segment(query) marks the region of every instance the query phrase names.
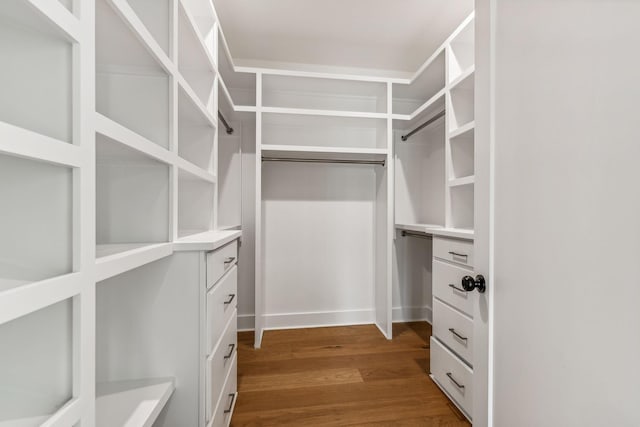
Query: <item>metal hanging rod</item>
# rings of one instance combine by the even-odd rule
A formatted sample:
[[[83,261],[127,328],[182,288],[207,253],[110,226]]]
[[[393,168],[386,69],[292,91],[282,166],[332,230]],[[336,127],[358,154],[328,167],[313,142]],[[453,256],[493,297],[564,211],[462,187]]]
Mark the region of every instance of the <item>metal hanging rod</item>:
[[[220,120],[224,126],[227,134],[231,135],[232,133],[233,135],[234,130],[228,123],[220,112],[219,110],[218,112],[218,116]]]
[[[445,110],[442,110],[442,111],[438,113],[434,116],[423,123],[405,135],[401,136],[401,140],[403,141],[407,141],[407,139],[424,128],[433,123],[446,114]]]
[[[403,238],[404,237],[408,236],[426,239],[430,239],[433,237],[432,236],[420,233],[408,231],[403,229],[401,234]]]
[[[290,162],[313,163],[325,163],[348,164],[355,164],[376,165],[385,166],[385,160],[362,160],[352,159],[354,160],[346,159],[327,159],[319,158],[315,159],[307,158],[284,158],[263,156],[261,161],[278,162]]]

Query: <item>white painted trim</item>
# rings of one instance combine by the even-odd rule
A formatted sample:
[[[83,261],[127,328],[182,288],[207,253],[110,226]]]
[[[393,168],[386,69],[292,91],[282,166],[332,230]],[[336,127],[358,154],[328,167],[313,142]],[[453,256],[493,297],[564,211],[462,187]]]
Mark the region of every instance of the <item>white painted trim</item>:
[[[178,82],[179,86],[187,96],[200,112],[204,120],[207,121],[210,126],[215,129],[217,128],[217,121],[207,109],[190,85],[182,75],[178,71],[175,77]]]
[[[41,427],[64,427],[75,424],[80,419],[82,411],[82,403],[83,398],[75,398],[69,401],[45,421],[41,425]]]
[[[22,316],[36,311],[56,303],[73,297],[80,294],[87,279],[82,273],[72,273],[49,279],[23,285],[0,293],[0,325]]]
[[[37,133],[5,122],[0,122],[0,152],[25,158],[38,160],[70,167],[80,167],[82,164],[82,147]]]
[[[152,244],[102,257],[96,259],[96,282],[98,282],[153,262],[173,254],[172,243],[168,242],[166,243]]]
[[[237,317],[237,326],[239,332],[246,331],[255,331],[255,314],[239,314]]]
[[[395,323],[410,322],[421,321],[425,321],[431,324],[433,317],[432,311],[432,307],[426,306],[412,306],[410,307],[393,307],[392,312],[392,322]]]
[[[375,309],[368,309],[366,310],[353,310],[337,311],[292,313],[270,314],[264,314],[264,330],[307,328],[335,326],[341,326],[365,324],[375,324]]]
[[[82,30],[80,21],[67,9],[58,1],[42,0],[27,0],[31,5],[35,9],[46,19],[56,26],[60,30],[64,32],[65,36],[74,41],[79,42],[82,40]]]

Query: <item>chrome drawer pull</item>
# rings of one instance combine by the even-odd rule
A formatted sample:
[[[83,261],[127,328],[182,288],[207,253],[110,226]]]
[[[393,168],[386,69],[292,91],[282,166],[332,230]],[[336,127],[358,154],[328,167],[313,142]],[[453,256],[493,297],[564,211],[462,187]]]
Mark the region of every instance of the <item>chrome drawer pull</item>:
[[[236,295],[237,294],[229,294],[229,298],[230,297],[227,301],[224,301],[224,305],[226,305],[231,304],[231,303],[234,299]]]
[[[236,260],[236,257],[227,257],[226,259],[225,257],[224,264],[226,265],[232,263]]]
[[[231,397],[231,401],[227,409],[223,410],[225,414],[230,413],[233,407],[234,402],[236,397],[236,394],[235,393],[231,393],[227,395],[230,397]]]
[[[224,359],[230,359],[233,354],[235,348],[235,344],[229,344],[230,350],[228,354],[224,356]]]
[[[449,379],[459,388],[461,389],[465,389],[465,386],[457,382],[452,375],[452,373],[451,372],[447,372],[446,374]]]
[[[461,257],[468,258],[468,255],[464,254],[457,253],[452,251],[449,251],[448,253],[453,256]]]
[[[468,292],[466,290],[459,288],[455,285],[453,284],[449,284],[448,286],[453,289],[460,292],[464,293]]]
[[[468,339],[468,338],[461,335],[453,328],[449,328],[449,331],[454,335],[461,340],[467,341]]]

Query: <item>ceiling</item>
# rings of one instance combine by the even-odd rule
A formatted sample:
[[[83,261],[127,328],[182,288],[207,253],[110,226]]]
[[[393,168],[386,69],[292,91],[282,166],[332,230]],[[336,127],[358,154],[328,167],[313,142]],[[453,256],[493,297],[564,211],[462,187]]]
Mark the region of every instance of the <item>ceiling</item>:
[[[427,58],[472,11],[474,0],[213,0],[233,57],[238,64],[265,61],[408,72],[414,72]]]

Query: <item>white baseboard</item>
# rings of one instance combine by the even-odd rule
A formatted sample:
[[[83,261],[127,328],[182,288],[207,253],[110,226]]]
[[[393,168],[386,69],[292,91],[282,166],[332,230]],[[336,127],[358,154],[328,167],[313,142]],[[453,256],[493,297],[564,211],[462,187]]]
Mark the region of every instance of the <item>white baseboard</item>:
[[[392,321],[395,323],[404,322],[421,321],[425,321],[431,324],[432,322],[432,308],[428,306],[416,307],[394,307],[392,310]]]
[[[246,331],[253,331],[255,328],[255,314],[239,314],[237,318],[237,326],[239,332]]]
[[[336,326],[367,324],[373,324],[375,321],[375,312],[372,310],[348,310],[346,311],[336,311],[318,312],[298,313],[268,314],[264,316],[265,330],[272,329],[289,329]]]
[[[350,310],[343,311],[273,314],[265,315],[265,329],[289,329],[319,327],[355,325],[362,324],[375,324],[375,312],[372,310]],[[426,306],[422,307],[394,307],[392,311],[392,320],[394,323],[416,321],[426,321],[432,324],[432,311],[431,307]],[[251,314],[238,314],[238,331],[253,331],[255,324],[255,315]]]

